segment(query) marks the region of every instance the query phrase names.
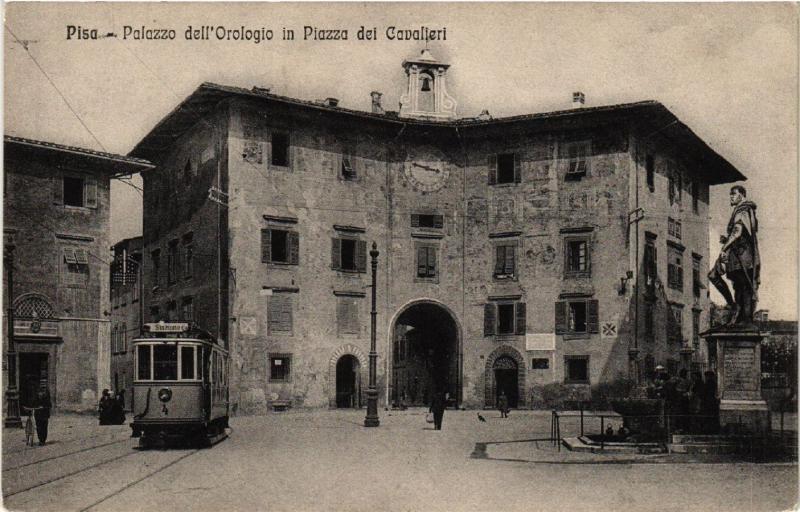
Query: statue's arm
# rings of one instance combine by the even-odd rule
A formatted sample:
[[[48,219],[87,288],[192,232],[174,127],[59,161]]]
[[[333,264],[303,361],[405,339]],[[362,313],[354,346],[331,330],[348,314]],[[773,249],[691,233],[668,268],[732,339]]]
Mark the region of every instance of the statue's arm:
[[[726,254],[728,250],[742,235],[743,229],[741,223],[738,222],[734,224],[733,229],[727,238],[727,240],[721,249],[721,253]]]

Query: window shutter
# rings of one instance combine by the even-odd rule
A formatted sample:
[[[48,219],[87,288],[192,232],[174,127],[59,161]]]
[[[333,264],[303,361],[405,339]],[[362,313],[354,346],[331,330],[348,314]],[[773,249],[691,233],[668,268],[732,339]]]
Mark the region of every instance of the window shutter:
[[[430,247],[427,252],[428,260],[428,277],[436,277],[436,250],[434,247]]]
[[[567,332],[567,302],[563,301],[556,301],[555,304],[555,334],[563,334]]]
[[[366,272],[367,260],[367,252],[366,241],[358,240],[356,246],[356,263],[358,272]]]
[[[496,248],[496,256],[494,274],[499,275],[503,274],[505,266],[505,257],[504,259],[505,251],[505,247],[499,244]]]
[[[298,265],[299,263],[299,233],[291,231],[288,234],[287,241],[289,245],[289,261],[291,264]]]
[[[84,206],[91,208],[97,208],[97,183],[96,179],[92,178],[87,178],[84,183]]]
[[[443,215],[434,215],[434,228],[442,229],[443,225]]]
[[[599,309],[597,300],[588,300],[587,303],[587,332],[592,333],[599,333]]]
[[[515,303],[516,327],[515,334],[520,335],[524,335],[526,332],[526,303],[522,302]]]
[[[63,176],[59,174],[51,179],[52,186],[53,192],[53,204],[58,205],[63,205],[63,191],[64,185]]]
[[[417,252],[417,276],[427,276],[427,252],[426,247],[418,247]]]
[[[419,227],[420,221],[420,215],[416,214],[411,214],[411,227],[415,227],[413,228]]]
[[[484,311],[484,336],[491,336],[495,334],[496,325],[496,305],[490,302],[485,304]]]
[[[492,154],[488,156],[488,184],[492,185],[496,184],[497,178],[497,154]]]
[[[337,238],[332,238],[332,244],[331,261],[332,261],[331,265],[333,269],[341,269],[341,240]]]
[[[505,246],[505,266],[504,270],[506,275],[514,275],[515,271],[515,246]]]
[[[514,153],[514,179],[515,183],[520,183],[521,181],[521,164],[520,160],[519,155],[518,153]]]
[[[261,261],[265,263],[270,261],[271,253],[271,229],[261,229]]]

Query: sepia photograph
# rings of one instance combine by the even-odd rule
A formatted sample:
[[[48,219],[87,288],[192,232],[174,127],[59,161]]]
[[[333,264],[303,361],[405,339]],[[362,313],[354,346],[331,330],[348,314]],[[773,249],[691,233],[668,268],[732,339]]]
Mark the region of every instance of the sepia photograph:
[[[10,511],[648,511],[784,511],[798,508],[798,5],[793,3],[213,2],[25,2],[4,4],[3,161],[2,501]]]

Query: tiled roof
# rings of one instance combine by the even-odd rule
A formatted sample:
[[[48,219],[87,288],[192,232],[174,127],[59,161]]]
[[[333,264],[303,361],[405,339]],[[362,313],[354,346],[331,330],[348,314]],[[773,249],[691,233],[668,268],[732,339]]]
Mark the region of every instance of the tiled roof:
[[[50,142],[5,135],[3,140],[7,143],[19,144],[31,147],[83,155],[92,158],[96,158],[110,160],[135,166],[144,169],[154,167],[149,161],[139,158],[87,149]]]

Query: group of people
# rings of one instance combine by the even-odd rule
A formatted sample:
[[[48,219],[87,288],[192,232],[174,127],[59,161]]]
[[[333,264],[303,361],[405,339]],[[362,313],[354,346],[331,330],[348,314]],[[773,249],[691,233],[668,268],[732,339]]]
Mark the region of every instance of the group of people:
[[[717,397],[717,381],[715,373],[709,370],[704,373],[695,370],[690,376],[686,369],[681,369],[676,377],[672,377],[662,366],[658,366],[652,379],[648,381],[647,393],[649,398],[662,399],[665,404],[665,411],[675,430],[696,433],[711,433],[718,428],[719,404]]]
[[[119,390],[113,395],[108,389],[104,389],[98,406],[99,420],[99,425],[120,425],[125,423],[125,405],[124,390]]]

